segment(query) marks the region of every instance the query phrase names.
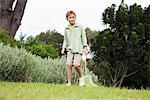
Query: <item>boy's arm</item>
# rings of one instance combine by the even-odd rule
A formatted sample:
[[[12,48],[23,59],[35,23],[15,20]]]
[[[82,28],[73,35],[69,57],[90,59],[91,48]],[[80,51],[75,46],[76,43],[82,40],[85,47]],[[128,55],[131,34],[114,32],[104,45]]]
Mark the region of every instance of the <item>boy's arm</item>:
[[[67,47],[67,38],[66,31],[64,32],[64,36],[63,43],[61,53],[64,54],[65,50]]]
[[[82,36],[83,48],[83,53],[87,55],[88,50],[87,49],[87,39],[86,34],[84,28],[82,28]]]
[[[67,46],[67,38],[66,31],[65,29],[64,36],[63,44],[62,48],[66,48]]]
[[[82,30],[82,38],[83,48],[86,47],[87,47],[87,39],[85,31],[83,27],[82,26],[81,32]]]

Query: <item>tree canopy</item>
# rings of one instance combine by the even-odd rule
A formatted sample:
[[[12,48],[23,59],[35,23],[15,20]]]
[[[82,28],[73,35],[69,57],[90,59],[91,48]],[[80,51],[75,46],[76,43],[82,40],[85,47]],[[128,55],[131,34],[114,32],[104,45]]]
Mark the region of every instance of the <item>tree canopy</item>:
[[[150,74],[149,59],[150,54],[149,51],[150,39],[149,41],[150,23],[150,6],[143,8],[135,3],[135,4],[129,7],[122,3],[116,11],[116,5],[112,3],[111,7],[106,8],[103,14],[103,20],[104,24],[108,24],[109,28],[102,31],[99,34],[93,42],[92,45],[92,49],[95,53],[95,59],[94,59],[96,63],[95,72],[100,75],[101,80],[107,84],[112,85],[116,87],[125,86],[133,86],[139,88],[142,86],[145,87],[150,87],[150,82],[149,78]]]

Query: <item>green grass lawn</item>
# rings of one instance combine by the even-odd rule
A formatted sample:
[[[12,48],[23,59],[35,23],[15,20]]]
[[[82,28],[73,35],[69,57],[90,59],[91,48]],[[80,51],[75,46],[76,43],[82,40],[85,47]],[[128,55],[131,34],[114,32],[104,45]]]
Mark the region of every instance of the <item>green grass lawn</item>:
[[[74,85],[69,87],[64,85],[54,84],[36,83],[23,83],[5,82],[0,82],[0,100],[150,100],[150,90],[140,90],[122,89],[106,87],[101,86],[97,87],[79,87],[78,85]]]

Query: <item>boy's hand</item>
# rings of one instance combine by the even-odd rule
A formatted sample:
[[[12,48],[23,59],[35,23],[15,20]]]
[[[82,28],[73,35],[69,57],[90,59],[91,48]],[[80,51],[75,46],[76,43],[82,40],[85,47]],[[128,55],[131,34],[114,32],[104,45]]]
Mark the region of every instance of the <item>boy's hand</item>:
[[[62,54],[64,54],[65,50],[65,48],[62,48],[61,53]]]
[[[83,48],[83,52],[86,56],[88,54],[88,50],[87,47],[85,47]]]

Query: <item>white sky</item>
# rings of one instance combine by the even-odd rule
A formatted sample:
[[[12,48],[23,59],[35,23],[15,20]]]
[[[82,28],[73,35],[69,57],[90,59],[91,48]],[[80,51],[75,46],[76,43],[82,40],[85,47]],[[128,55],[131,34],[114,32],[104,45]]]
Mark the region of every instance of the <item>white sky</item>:
[[[85,28],[88,27],[92,29],[93,30],[103,30],[106,26],[103,25],[102,20],[102,14],[107,7],[110,6],[111,6],[112,3],[116,4],[118,6],[121,2],[121,0],[28,0],[25,11],[22,21],[22,24],[17,32],[16,37],[16,39],[19,39],[20,33],[25,34],[27,35],[25,36],[30,36],[30,35],[34,36],[41,33],[42,32],[46,32],[47,30],[51,30],[56,29],[58,32],[63,34],[64,30],[64,29],[68,24],[68,23],[65,18],[65,15],[67,11],[72,10],[76,12],[77,18],[76,22],[82,24]],[[124,4],[125,3],[129,5],[131,5],[135,3],[135,2],[143,7],[148,7],[149,4],[150,6],[150,0],[125,0]]]

